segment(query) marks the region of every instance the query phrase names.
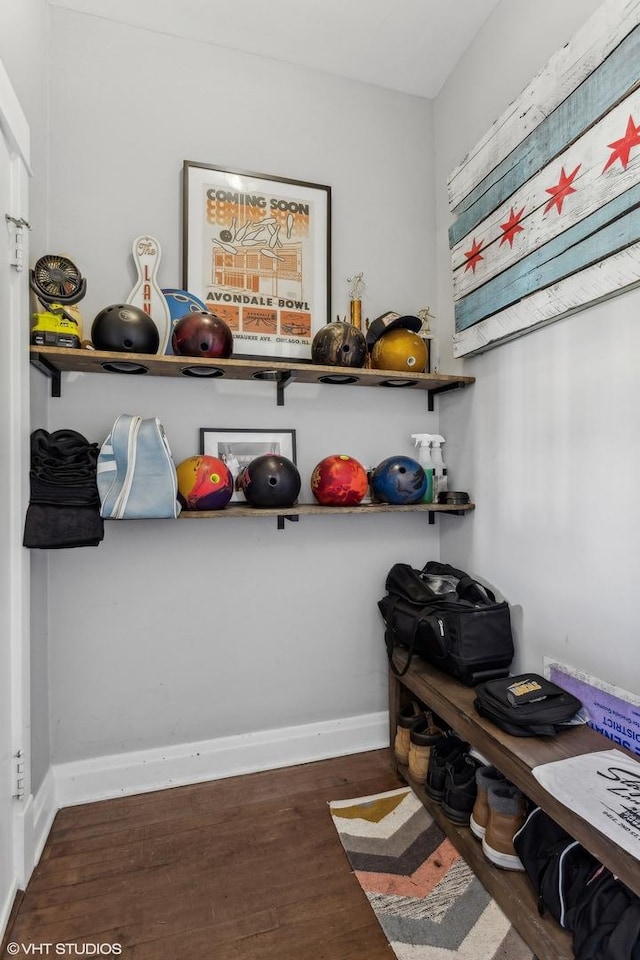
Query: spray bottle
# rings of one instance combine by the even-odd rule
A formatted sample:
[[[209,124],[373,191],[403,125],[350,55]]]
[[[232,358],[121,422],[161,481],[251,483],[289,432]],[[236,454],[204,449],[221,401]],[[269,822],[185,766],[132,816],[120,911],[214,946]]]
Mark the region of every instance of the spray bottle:
[[[427,486],[421,502],[426,503],[432,503],[434,500],[434,465],[431,456],[431,447],[432,435],[426,434],[413,434],[412,437],[418,450],[417,460],[424,469],[427,479]]]
[[[447,469],[443,459],[442,445],[446,442],[442,436],[438,435],[432,435],[431,440],[431,457],[434,469],[433,480],[433,501],[438,502],[439,494],[448,490]]]

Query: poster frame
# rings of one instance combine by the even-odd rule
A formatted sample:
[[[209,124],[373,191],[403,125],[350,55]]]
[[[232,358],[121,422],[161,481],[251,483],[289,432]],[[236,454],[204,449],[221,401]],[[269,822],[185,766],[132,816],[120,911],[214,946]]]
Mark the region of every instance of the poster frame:
[[[233,358],[310,362],[312,338],[331,318],[331,187],[322,184],[185,160],[183,166],[182,267],[184,287],[230,324],[234,337]]]

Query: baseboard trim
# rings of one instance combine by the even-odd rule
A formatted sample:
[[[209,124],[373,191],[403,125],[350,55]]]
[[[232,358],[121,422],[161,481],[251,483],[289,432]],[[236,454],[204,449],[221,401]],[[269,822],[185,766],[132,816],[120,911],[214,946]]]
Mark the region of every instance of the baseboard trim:
[[[12,915],[17,907],[17,901],[22,895],[19,889],[16,880],[7,892],[4,902],[0,904],[0,945],[1,949],[0,956],[5,955],[6,940],[8,940],[10,927],[10,921],[12,921]]]
[[[8,892],[4,902],[0,904],[0,942],[1,944],[18,897],[25,889],[33,871],[38,864],[58,808],[55,796],[55,784],[52,769],[50,766],[36,797],[29,795],[15,821],[14,849],[16,874],[11,888]]]
[[[15,857],[18,889],[24,890],[41,856],[58,808],[55,793],[55,784],[52,769],[50,766],[36,795],[28,797],[16,822],[16,841]]]
[[[383,748],[388,745],[388,716],[386,711],[336,720],[296,726],[147,750],[93,758],[87,760],[55,764],[50,771],[55,785],[55,803],[57,808],[245,774],[284,767]]]
[[[55,792],[55,781],[52,767],[49,767],[42,783],[34,799],[33,805],[32,858],[33,869],[37,864],[41,856],[59,806]]]

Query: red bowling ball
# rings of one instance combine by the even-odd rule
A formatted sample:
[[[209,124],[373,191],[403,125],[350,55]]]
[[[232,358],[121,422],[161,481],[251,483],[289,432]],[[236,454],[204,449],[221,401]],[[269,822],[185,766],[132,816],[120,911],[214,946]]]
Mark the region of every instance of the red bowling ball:
[[[226,359],[231,356],[233,348],[233,336],[230,328],[225,321],[209,311],[189,312],[176,322],[172,335],[172,347],[176,355],[183,356]]]
[[[368,479],[366,470],[357,460],[345,454],[328,456],[318,463],[314,469],[311,478],[311,491],[318,504],[339,506],[344,505],[354,505],[361,502],[368,490]]]

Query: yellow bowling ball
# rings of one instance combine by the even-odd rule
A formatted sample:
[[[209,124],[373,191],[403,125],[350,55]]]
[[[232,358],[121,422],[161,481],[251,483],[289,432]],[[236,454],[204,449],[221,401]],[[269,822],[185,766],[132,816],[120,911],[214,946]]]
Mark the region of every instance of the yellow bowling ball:
[[[374,344],[371,351],[371,366],[375,369],[401,371],[417,373],[424,372],[427,364],[427,348],[424,340],[415,333],[409,330],[401,328],[396,328],[382,335]]]

